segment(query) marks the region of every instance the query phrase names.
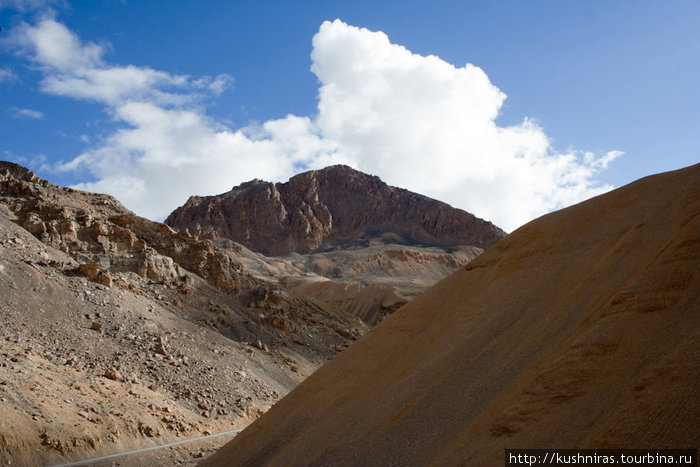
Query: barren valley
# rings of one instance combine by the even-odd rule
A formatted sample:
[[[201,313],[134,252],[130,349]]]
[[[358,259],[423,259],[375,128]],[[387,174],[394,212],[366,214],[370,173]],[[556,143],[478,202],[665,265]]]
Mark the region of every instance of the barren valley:
[[[2,322],[0,380],[0,462],[16,464],[47,464],[84,459],[242,428],[263,413],[309,375],[348,346],[376,323],[443,277],[469,262],[483,250],[477,245],[419,244],[398,234],[396,228],[368,223],[363,229],[378,237],[359,237],[350,245],[337,245],[324,251],[267,256],[223,236],[210,241],[136,216],[110,197],[54,186],[19,165],[0,162],[0,318]],[[231,437],[118,460],[121,465],[193,463]],[[498,238],[504,234],[489,226]]]

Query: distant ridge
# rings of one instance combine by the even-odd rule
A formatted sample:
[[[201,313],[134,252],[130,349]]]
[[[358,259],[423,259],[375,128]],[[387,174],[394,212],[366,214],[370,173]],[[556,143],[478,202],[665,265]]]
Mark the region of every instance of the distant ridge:
[[[503,465],[505,448],[683,448],[700,446],[700,199],[700,164],[682,170],[656,175],[528,223],[386,319],[371,332],[317,372],[202,465]]]
[[[307,253],[350,244],[366,245],[373,242],[434,245],[438,246],[467,245],[487,247],[506,235],[503,231],[489,222],[479,219],[467,212],[430,198],[388,185],[377,177],[368,175],[346,166],[336,165],[320,170],[309,171],[295,176],[285,183],[272,183],[256,180],[244,183],[221,195],[203,197],[193,196],[166,219],[165,224],[205,239],[229,238],[265,255],[283,255],[290,252]]]

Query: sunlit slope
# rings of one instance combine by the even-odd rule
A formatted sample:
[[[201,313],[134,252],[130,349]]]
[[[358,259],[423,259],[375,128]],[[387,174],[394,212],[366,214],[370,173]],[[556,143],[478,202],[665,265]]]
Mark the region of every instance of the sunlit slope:
[[[269,464],[288,465],[330,464],[335,465],[439,464],[500,465],[506,448],[700,447],[700,171],[700,164],[678,171],[652,176],[591,200],[535,220],[514,232],[469,264],[415,299],[317,372],[204,464],[208,465]]]

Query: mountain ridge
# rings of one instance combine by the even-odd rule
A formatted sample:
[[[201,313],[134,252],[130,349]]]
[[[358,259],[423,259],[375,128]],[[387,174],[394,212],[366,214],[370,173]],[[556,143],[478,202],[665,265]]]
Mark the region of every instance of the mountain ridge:
[[[256,179],[242,184],[223,194],[203,197],[194,195],[182,206],[169,215],[165,222],[172,227],[206,239],[229,238],[263,254],[277,256],[292,252],[303,253],[317,252],[335,247],[375,242],[414,244],[422,244],[434,246],[469,245],[480,247],[488,246],[506,235],[501,229],[465,211],[451,207],[445,203],[403,189],[390,186],[377,177],[365,174],[346,166],[336,165],[295,175],[288,182],[275,184]]]

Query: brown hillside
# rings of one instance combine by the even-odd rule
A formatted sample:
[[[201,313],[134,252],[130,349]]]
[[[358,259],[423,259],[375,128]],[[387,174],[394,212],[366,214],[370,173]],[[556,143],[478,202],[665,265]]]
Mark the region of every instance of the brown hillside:
[[[504,448],[655,448],[700,446],[700,199],[700,164],[685,169],[653,176],[527,224],[385,320],[335,360],[320,369],[203,465],[503,465]]]

